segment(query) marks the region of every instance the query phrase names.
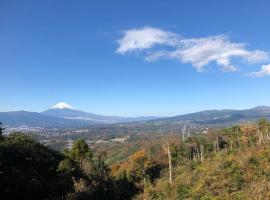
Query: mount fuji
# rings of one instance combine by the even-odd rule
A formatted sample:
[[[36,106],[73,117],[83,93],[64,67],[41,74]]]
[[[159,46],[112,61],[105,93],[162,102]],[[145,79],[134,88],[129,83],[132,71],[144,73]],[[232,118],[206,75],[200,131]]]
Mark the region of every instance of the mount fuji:
[[[86,112],[79,110],[72,106],[64,102],[60,102],[53,106],[49,109],[39,113],[37,112],[20,111],[4,112],[0,112],[0,122],[10,127],[19,127],[23,126],[30,127],[45,127],[43,128],[52,127],[64,127],[85,126],[97,124],[110,124],[126,122],[144,121],[158,118],[156,117],[126,117],[108,116],[98,115]]]
[[[123,122],[127,122],[150,119],[154,119],[156,117],[143,117],[129,118],[113,116],[107,116],[99,115],[82,111],[74,108],[74,107],[64,102],[60,102],[49,109],[43,112],[42,113],[42,114],[66,119],[79,120],[83,120],[93,122],[93,123],[108,124]]]

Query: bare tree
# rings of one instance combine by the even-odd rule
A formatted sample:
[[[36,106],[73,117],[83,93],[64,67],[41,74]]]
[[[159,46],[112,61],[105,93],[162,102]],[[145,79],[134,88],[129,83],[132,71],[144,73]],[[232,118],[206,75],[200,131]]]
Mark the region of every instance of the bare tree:
[[[200,159],[202,163],[204,160],[204,147],[201,143],[200,148]]]
[[[167,154],[168,158],[169,172],[169,179],[171,186],[172,184],[172,161],[171,156],[170,145],[168,141],[165,141],[165,144],[163,146],[164,149]]]
[[[185,141],[185,133],[186,129],[185,122],[182,127],[182,141]]]

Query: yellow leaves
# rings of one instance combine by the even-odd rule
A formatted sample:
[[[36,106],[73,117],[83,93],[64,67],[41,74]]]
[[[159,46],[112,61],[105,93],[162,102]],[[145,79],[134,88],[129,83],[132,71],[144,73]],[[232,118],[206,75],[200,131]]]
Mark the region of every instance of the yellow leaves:
[[[156,174],[153,174],[158,173],[154,171],[156,166],[154,162],[149,158],[148,154],[149,153],[144,150],[140,150],[131,155],[128,159],[120,164],[116,164],[111,166],[111,174],[115,177],[122,178],[120,177],[125,177],[129,180],[134,182],[139,188],[143,189],[143,188],[147,183],[149,179],[151,183],[151,181]]]
[[[118,173],[120,166],[119,164],[112,164],[110,167],[110,171],[112,176],[116,177],[118,174]]]
[[[141,171],[146,169],[148,165],[148,161],[149,159],[145,150],[141,150],[136,152],[128,158],[128,160],[123,162],[120,164],[113,164],[111,167],[111,174],[114,176],[120,176],[127,173],[131,173],[133,171]]]
[[[123,162],[120,164],[112,164],[110,167],[111,171],[111,175],[115,177],[120,177],[125,176],[128,171],[129,171],[130,165],[126,160],[125,162]]]
[[[145,162],[143,161],[147,160],[146,150],[145,152],[145,150],[141,150],[134,153],[134,154],[129,157],[129,161],[132,162]]]

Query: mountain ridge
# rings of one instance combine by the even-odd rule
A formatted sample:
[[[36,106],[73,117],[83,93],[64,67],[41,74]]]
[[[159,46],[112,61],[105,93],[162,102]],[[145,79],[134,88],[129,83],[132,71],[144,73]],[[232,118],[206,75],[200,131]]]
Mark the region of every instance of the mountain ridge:
[[[68,119],[76,119],[80,120],[91,121],[95,123],[108,124],[118,123],[125,122],[131,122],[145,120],[149,120],[157,118],[158,117],[150,116],[146,116],[130,117],[110,116],[100,115],[91,113],[76,109],[71,106],[67,104],[66,105],[65,107],[59,107],[54,106],[51,108],[40,113],[45,115],[58,117]]]
[[[270,118],[270,106],[258,106],[248,109],[225,109],[215,110],[217,109],[209,110],[205,110],[197,112],[180,115],[152,120],[150,121],[168,122],[168,121],[172,122],[183,121],[192,121],[197,123],[208,124],[218,124],[229,123],[229,124],[242,122],[245,121],[253,121],[262,118]]]
[[[60,107],[62,108],[51,108],[40,113],[36,112],[20,111],[0,112],[0,121],[10,126],[24,126],[57,127],[87,126],[91,125],[100,124],[114,124],[118,123],[139,122],[152,122],[171,123],[187,121],[191,121],[196,123],[208,125],[215,124],[231,124],[238,123],[246,121],[253,121],[262,118],[266,118],[270,119],[270,106],[257,106],[252,108],[239,110],[235,109],[225,109],[217,110],[215,109],[202,111],[169,117],[164,117],[160,118],[154,117],[126,117],[108,116],[98,115],[86,112],[72,108]]]
[[[0,121],[9,126],[14,127],[24,126],[35,127],[40,127],[44,128],[51,127],[62,127],[83,126],[87,126],[97,124],[110,124],[130,122],[141,121],[156,119],[157,117],[148,116],[136,117],[129,117],[107,116],[94,114],[83,111],[76,109],[72,106],[64,102],[61,102],[42,112],[31,112],[23,110],[19,111],[0,112]]]

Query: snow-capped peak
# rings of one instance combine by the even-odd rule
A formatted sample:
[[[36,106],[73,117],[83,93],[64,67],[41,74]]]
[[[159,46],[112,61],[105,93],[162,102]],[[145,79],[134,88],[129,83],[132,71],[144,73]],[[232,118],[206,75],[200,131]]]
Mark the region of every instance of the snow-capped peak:
[[[74,108],[70,105],[64,102],[60,102],[58,103],[51,108],[55,109],[72,109]]]

